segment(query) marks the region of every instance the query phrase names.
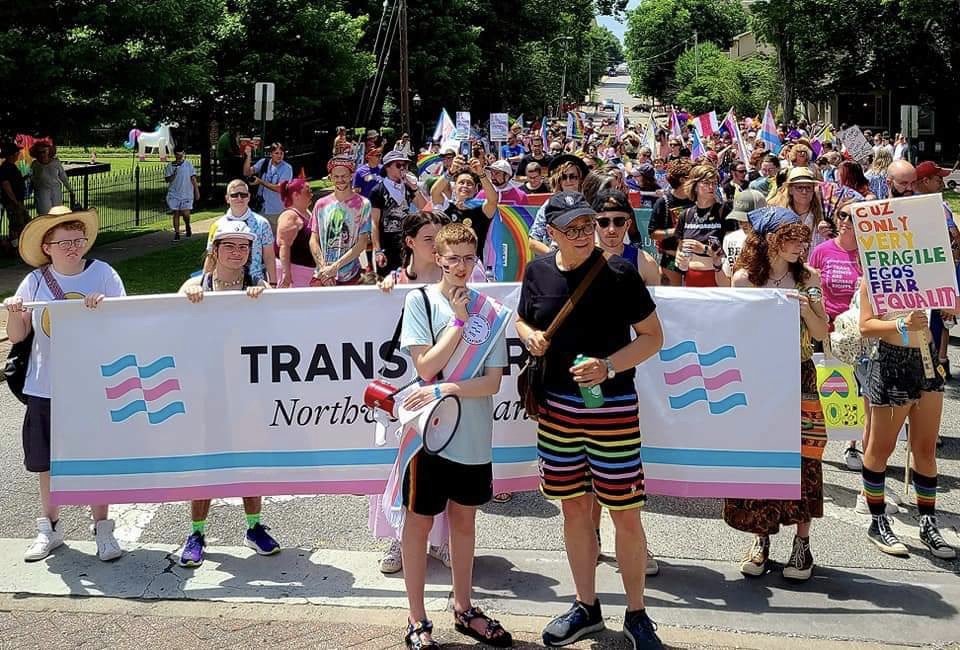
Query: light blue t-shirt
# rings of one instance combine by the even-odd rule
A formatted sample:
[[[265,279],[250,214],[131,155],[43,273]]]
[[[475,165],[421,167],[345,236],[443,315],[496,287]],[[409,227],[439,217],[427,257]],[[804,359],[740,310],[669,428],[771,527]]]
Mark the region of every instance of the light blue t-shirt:
[[[167,195],[168,199],[185,200],[194,200],[194,194],[191,178],[196,176],[195,168],[189,160],[184,159],[182,163],[178,165],[171,163],[167,165],[164,171],[165,179],[173,175],[173,179],[170,183]]]
[[[293,168],[287,161],[282,161],[275,167],[270,159],[262,159],[252,166],[253,173],[272,184],[278,185],[284,180],[289,181],[293,179]],[[280,194],[263,186],[257,186],[264,200],[262,213],[266,215],[277,215],[285,210]],[[261,173],[265,166],[265,172]]]
[[[461,398],[461,415],[458,430],[447,448],[441,452],[440,456],[457,463],[472,465],[486,464],[492,462],[493,404],[492,396],[480,398]],[[409,355],[409,347],[423,345],[432,346],[434,338],[439,338],[455,315],[446,298],[441,295],[436,284],[426,288],[430,302],[434,337],[430,334],[422,293],[418,290],[410,290],[406,297],[400,339],[401,350]],[[505,328],[494,343],[484,363],[484,368],[506,368],[508,363]]]

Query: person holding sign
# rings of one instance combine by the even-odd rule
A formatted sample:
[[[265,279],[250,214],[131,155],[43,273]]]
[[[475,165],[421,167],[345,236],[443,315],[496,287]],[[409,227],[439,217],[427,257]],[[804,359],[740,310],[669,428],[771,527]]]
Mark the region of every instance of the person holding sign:
[[[731,286],[746,287],[796,289],[800,308],[801,410],[799,419],[801,444],[800,499],[793,500],[726,499],[722,516],[730,527],[755,534],[754,543],[739,566],[741,571],[746,576],[761,576],[767,573],[771,535],[778,533],[781,526],[797,525],[790,557],[783,570],[783,576],[789,580],[806,581],[812,576],[814,564],[810,541],[811,519],[823,517],[823,483],[821,461],[826,444],[826,430],[816,384],[816,369],[813,359],[813,340],[824,340],[828,331],[828,320],[823,307],[819,273],[802,262],[803,251],[810,237],[810,230],[793,211],[778,207],[767,207],[749,212],[748,217],[752,228],[736,264]]]
[[[256,281],[251,274],[249,266],[252,247],[256,245],[256,236],[243,221],[223,220],[217,224],[213,237],[212,260],[212,270],[188,279],[179,289],[193,305],[202,302],[205,291],[243,291],[251,298],[258,299],[269,285],[261,279]],[[200,566],[204,561],[205,531],[211,500],[191,500],[191,532],[180,551],[178,562],[179,566],[192,568]],[[242,497],[247,526],[244,544],[260,555],[273,555],[280,552],[280,546],[268,532],[269,528],[261,524],[262,496],[257,496]]]
[[[434,454],[421,448],[403,468],[399,456],[391,480],[397,484],[402,476],[401,503],[387,503],[392,510],[403,510],[402,545],[404,576],[410,610],[404,642],[413,648],[438,647],[431,634],[433,627],[426,614],[424,600],[426,557],[424,551],[435,517],[446,510],[449,519],[455,626],[459,632],[490,646],[505,647],[512,644],[512,637],[502,626],[471,604],[476,509],[492,498],[492,396],[499,391],[504,368],[508,364],[505,334],[511,310],[465,286],[478,260],[476,233],[461,223],[443,225],[435,237],[436,261],[442,270],[442,279],[424,290],[407,292],[400,336],[401,349],[410,355],[424,386],[407,394],[403,407],[411,411],[427,407],[431,402],[453,396],[461,402],[459,424],[448,444]]]
[[[541,635],[546,646],[564,646],[606,627],[594,583],[599,549],[593,521],[594,500],[608,509],[616,530],[616,555],[626,594],[627,609],[623,627],[634,648],[663,648],[645,608],[644,589],[648,547],[639,511],[645,500],[637,394],[634,382],[635,366],[657,353],[664,339],[655,304],[635,267],[619,256],[609,256],[595,247],[596,213],[579,192],[563,192],[551,196],[545,210],[548,233],[559,249],[553,254],[538,258],[526,267],[518,307],[517,331],[531,355],[543,358],[542,395],[538,413],[528,414],[538,421],[537,441],[541,474],[541,491],[547,498],[560,500],[564,517],[565,547],[576,590],[576,599],[571,608],[548,624]]]

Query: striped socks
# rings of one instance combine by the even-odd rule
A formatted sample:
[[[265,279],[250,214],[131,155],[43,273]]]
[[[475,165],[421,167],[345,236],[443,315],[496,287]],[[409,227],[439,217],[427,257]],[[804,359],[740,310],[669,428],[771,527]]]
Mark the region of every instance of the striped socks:
[[[863,493],[872,516],[877,516],[885,514],[885,496],[884,492],[885,482],[885,470],[877,472],[871,470],[864,464],[862,468]]]
[[[935,514],[937,483],[938,477],[936,476],[930,477],[922,475],[915,471],[913,473],[913,484],[916,494],[918,511],[920,515],[927,515],[934,516]]]

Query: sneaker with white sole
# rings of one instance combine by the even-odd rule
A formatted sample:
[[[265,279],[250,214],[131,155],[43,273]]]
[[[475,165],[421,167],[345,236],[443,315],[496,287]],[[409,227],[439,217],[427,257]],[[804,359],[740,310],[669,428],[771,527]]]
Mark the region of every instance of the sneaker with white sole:
[[[445,567],[450,568],[451,566],[451,557],[448,543],[444,543],[439,546],[428,545],[428,555],[433,558],[441,562]]]
[[[97,555],[101,561],[110,561],[119,558],[123,553],[114,534],[115,526],[115,522],[111,519],[100,520],[94,523],[97,548]]]
[[[856,501],[855,512],[859,514],[871,514],[868,504],[862,492],[857,495]],[[885,497],[885,514],[889,515],[899,513],[899,508],[895,501],[887,494]]]
[[[789,580],[800,581],[807,581],[812,575],[814,564],[814,559],[810,548],[809,537],[806,538],[798,536],[794,536],[793,547],[788,563],[783,568],[783,577]]]
[[[768,536],[756,536],[750,549],[744,557],[740,565],[740,570],[742,574],[754,577],[762,576],[766,573],[770,549],[770,540]]]
[[[393,539],[391,545],[387,552],[380,561],[380,571],[385,574],[391,574],[399,572],[402,568],[402,548],[400,540]]]
[[[954,559],[958,556],[956,550],[945,541],[938,528],[935,516],[927,515],[920,516],[919,531],[919,535],[921,540],[930,550],[933,555],[941,559]]]
[[[26,550],[23,557],[25,561],[29,562],[38,561],[44,559],[56,548],[64,543],[64,539],[63,535],[60,531],[54,530],[50,519],[44,517],[37,519],[37,525],[38,533],[34,541]]]
[[[891,555],[907,557],[910,554],[906,546],[896,535],[892,529],[890,520],[887,515],[874,515],[867,533],[870,540],[883,552]]]
[[[648,549],[647,554],[647,559],[645,571],[645,576],[654,576],[658,574],[660,570],[658,562],[651,552]]]
[[[844,459],[847,469],[858,472],[862,471],[863,464],[862,463],[862,456],[860,451],[855,447],[848,447],[844,452]]]

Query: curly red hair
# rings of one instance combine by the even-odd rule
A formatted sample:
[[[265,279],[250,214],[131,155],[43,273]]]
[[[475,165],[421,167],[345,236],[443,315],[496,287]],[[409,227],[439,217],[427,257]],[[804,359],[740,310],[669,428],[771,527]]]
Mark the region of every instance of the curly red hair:
[[[772,235],[769,243],[766,235],[760,235],[753,231],[749,233],[743,248],[735,266],[735,270],[745,269],[751,284],[756,287],[762,287],[766,285],[770,277],[770,256],[779,252],[787,242],[792,241],[809,242],[811,237],[811,231],[809,227],[800,223],[790,223],[782,226]],[[804,282],[812,275],[801,259],[789,264],[789,269],[794,281],[799,284]]]

